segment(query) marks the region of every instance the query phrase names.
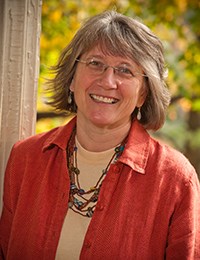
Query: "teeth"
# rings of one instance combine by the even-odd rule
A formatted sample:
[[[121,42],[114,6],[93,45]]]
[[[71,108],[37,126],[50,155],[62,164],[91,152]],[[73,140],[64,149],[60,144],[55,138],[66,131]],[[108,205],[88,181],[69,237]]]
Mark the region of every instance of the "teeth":
[[[112,104],[117,102],[117,99],[105,97],[99,96],[92,94],[94,95],[90,95],[92,98],[94,100],[105,103]]]

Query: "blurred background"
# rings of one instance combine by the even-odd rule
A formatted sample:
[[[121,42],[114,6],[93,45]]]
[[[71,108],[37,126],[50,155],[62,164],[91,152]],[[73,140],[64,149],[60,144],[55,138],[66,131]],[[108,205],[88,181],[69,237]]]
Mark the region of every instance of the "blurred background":
[[[166,123],[163,128],[153,135],[174,147],[186,155],[193,165],[200,176],[200,65],[200,24],[199,20],[200,14],[200,1],[196,0],[163,0],[158,2],[157,0],[136,0],[132,1],[124,0],[58,0],[44,0],[42,8],[42,21],[41,44],[41,62],[38,95],[36,132],[38,133],[46,131],[52,128],[66,123],[69,118],[65,117],[61,114],[56,113],[48,106],[44,104],[45,98],[45,79],[51,77],[49,67],[55,64],[61,51],[69,42],[84,20],[98,13],[109,9],[113,9],[126,15],[139,18],[161,39],[164,45],[167,65],[169,70],[168,85],[172,95],[172,101],[168,111]]]

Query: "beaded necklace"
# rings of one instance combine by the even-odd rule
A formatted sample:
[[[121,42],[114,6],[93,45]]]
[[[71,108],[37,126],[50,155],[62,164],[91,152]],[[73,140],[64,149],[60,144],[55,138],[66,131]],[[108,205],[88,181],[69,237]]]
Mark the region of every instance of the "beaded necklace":
[[[107,165],[105,169],[102,170],[102,173],[95,186],[86,191],[82,188],[81,187],[79,179],[80,171],[78,168],[77,159],[77,147],[75,146],[75,142],[76,128],[74,128],[71,135],[67,148],[67,165],[69,170],[70,184],[70,192],[69,196],[68,207],[76,213],[77,213],[85,217],[92,217],[93,214],[96,206],[101,186],[104,178],[111,164],[117,163],[116,162],[124,150],[126,138],[119,146],[114,149],[114,153]],[[86,196],[88,197],[90,198],[86,198]]]

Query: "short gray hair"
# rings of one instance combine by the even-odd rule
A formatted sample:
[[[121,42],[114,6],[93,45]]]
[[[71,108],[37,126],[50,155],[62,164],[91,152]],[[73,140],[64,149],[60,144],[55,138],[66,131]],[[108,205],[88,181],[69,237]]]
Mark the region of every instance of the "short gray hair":
[[[146,76],[145,79],[145,85],[147,89],[147,97],[141,109],[142,118],[139,122],[147,129],[157,130],[164,124],[167,108],[170,102],[170,95],[167,87],[165,81],[167,74],[163,53],[163,46],[159,38],[152,33],[150,29],[137,19],[129,17],[113,11],[107,11],[93,17],[86,21],[84,25],[79,29],[70,43],[63,51],[61,54],[57,64],[52,69],[55,74],[55,78],[48,80],[49,89],[50,93],[54,93],[49,97],[48,103],[55,107],[58,110],[76,112],[77,108],[73,98],[71,105],[68,102],[69,88],[75,72],[77,64],[76,59],[80,58],[83,54],[91,49],[96,45],[99,44],[103,51],[113,55],[128,57],[141,66]],[[132,117],[135,117],[138,107],[132,112]]]

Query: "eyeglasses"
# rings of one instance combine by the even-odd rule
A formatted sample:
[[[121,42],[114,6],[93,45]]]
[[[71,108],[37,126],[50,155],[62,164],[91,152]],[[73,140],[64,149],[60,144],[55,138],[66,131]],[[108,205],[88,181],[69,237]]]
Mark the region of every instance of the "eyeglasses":
[[[103,74],[108,68],[112,68],[114,72],[114,74],[118,76],[119,78],[123,80],[126,79],[130,79],[136,76],[136,75],[140,75],[146,77],[147,77],[146,75],[138,72],[134,71],[134,69],[128,68],[125,64],[117,67],[105,64],[102,62],[96,59],[84,60],[77,59],[75,60],[86,65],[92,75],[98,75],[96,76]]]

